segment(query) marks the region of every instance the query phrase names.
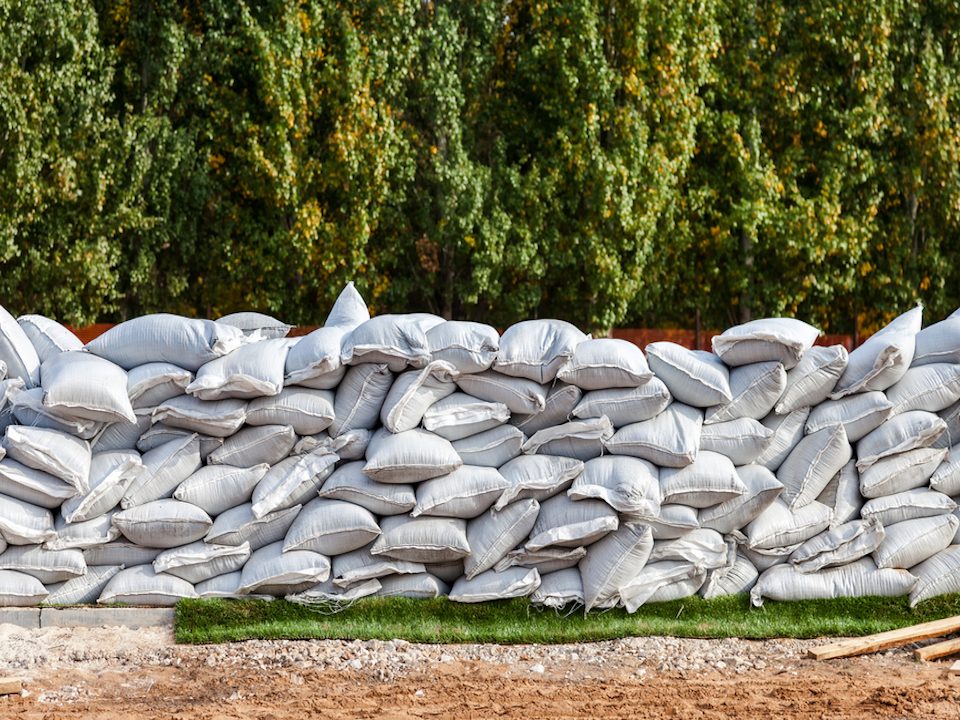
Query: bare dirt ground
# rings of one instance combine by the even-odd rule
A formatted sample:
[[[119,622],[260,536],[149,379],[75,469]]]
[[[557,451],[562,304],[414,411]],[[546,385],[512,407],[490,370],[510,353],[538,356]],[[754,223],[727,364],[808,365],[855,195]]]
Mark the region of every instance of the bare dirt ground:
[[[911,647],[866,657],[820,662],[803,658],[813,641],[682,640],[669,638],[637,638],[583,645],[502,647],[485,645],[431,646],[401,642],[261,641],[202,647],[175,646],[169,630],[108,628],[25,630],[0,624],[0,675],[24,678],[24,694],[0,698],[0,719],[99,719],[300,720],[304,718],[605,718],[859,718],[960,718],[960,680],[945,677],[950,662],[919,664],[912,659]]]

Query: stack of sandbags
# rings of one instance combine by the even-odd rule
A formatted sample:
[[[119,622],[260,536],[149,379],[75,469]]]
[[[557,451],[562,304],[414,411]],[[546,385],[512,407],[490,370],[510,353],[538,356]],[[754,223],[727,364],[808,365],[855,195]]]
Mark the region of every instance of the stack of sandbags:
[[[551,608],[579,602],[588,609],[639,605],[701,593],[705,597],[752,591],[754,600],[913,592],[915,600],[960,589],[957,504],[960,464],[953,465],[949,437],[960,438],[960,319],[951,318],[919,333],[920,309],[904,315],[848,356],[843,347],[813,347],[818,330],[794,319],[767,319],[732,328],[714,340],[713,354],[655,342],[643,351],[626,341],[590,338],[563,320],[519,322],[500,335],[493,327],[421,314],[371,316],[352,284],[343,291],[323,327],[302,338],[286,338],[290,326],[257,313],[238,313],[213,322],[156,314],[121,323],[84,348],[68,330],[43,317],[0,314],[0,358],[6,369],[0,414],[5,433],[0,464],[0,604],[119,602],[162,606],[183,597],[287,597],[301,603],[342,604],[367,595],[450,598],[464,603],[523,596]]]

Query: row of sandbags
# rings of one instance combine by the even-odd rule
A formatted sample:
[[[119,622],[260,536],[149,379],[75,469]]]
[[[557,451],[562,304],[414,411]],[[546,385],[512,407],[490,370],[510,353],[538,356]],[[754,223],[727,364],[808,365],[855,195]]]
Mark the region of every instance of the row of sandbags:
[[[949,452],[960,418],[960,317],[921,329],[921,309],[910,310],[849,355],[843,346],[815,347],[818,330],[800,321],[780,318],[747,322],[714,338],[714,353],[690,351],[671,343],[653,343],[644,351],[624,341],[590,338],[561,320],[519,322],[501,334],[489,326],[419,314],[370,317],[361,297],[348,285],[322,328],[302,338],[285,338],[290,326],[247,312],[213,322],[156,314],[121,323],[84,348],[69,331],[46,317],[0,315],[0,359],[7,367],[0,421],[5,428],[0,474],[0,604],[107,602],[166,605],[181,597],[285,596],[306,603],[344,603],[369,594],[451,598],[465,602],[524,596],[547,606],[626,607],[687,596],[751,592],[753,600],[911,593],[912,602],[960,589],[960,468]]]

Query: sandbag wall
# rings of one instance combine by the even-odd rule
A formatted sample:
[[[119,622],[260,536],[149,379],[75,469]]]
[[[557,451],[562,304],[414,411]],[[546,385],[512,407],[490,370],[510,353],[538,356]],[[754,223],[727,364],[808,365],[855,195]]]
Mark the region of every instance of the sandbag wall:
[[[0,315],[0,358],[6,367],[0,416],[4,431],[0,478],[0,605],[107,603],[169,605],[184,597],[287,597],[300,603],[334,605],[368,595],[450,598],[464,603],[523,596],[548,607],[625,608],[698,594],[709,597],[750,591],[753,601],[864,595],[908,595],[915,602],[960,588],[960,456],[950,445],[960,441],[960,316],[921,329],[921,308],[905,313],[850,354],[841,346],[815,347],[818,330],[798,320],[775,318],[738,325],[714,339],[714,354],[659,342],[642,349],[621,340],[591,339],[567,322],[526,320],[499,334],[490,326],[420,314],[371,316],[352,284],[345,288],[322,328],[302,338],[285,338],[289,326],[249,312],[212,321],[153,314],[120,324],[84,347],[67,329],[44,317]]]

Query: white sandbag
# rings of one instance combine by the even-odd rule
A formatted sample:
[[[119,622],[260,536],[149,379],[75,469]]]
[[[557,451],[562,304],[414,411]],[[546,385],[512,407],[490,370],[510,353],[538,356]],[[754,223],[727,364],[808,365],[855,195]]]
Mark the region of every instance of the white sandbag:
[[[601,456],[606,442],[612,438],[614,432],[610,421],[605,417],[573,421],[538,431],[523,444],[522,449],[525,454],[540,454],[570,457],[585,461]]]
[[[820,333],[818,329],[797,319],[777,317],[754,320],[728,329],[721,334],[712,338],[712,350],[729,366],[739,366],[759,362],[772,361],[781,362],[787,370],[796,366],[804,355],[813,345]]]
[[[105,359],[80,351],[53,354],[41,367],[41,380],[43,391],[43,405],[58,415],[66,418],[110,423],[123,421],[135,422],[136,418],[127,393],[127,374],[123,369]]]
[[[235,433],[245,423],[247,403],[240,399],[226,399],[214,401],[205,401],[189,395],[175,397],[162,403],[153,410],[152,418],[154,423],[164,423],[169,426],[215,437],[226,437]]]
[[[434,361],[440,360],[452,363],[462,374],[477,373],[490,369],[497,356],[500,342],[500,336],[493,327],[480,323],[464,321],[446,321],[431,328],[426,335],[431,356]]]
[[[494,569],[498,572],[513,566],[534,567],[543,575],[574,567],[587,555],[586,547],[567,548],[549,547],[536,551],[531,551],[524,548],[518,548],[511,551],[495,565]]]
[[[694,462],[682,468],[663,468],[660,473],[660,482],[663,495],[662,501],[667,504],[681,504],[697,508],[707,508],[744,495],[746,489],[730,459],[715,452],[701,451]]]
[[[332,569],[331,576],[333,584],[341,588],[345,588],[364,583],[372,579],[376,579],[395,574],[414,574],[426,572],[425,567],[422,563],[418,563],[394,559],[383,555],[375,556],[370,553],[370,547],[366,546],[347,553],[337,555],[332,558]]]
[[[36,578],[42,583],[47,584],[62,582],[81,576],[87,571],[81,550],[75,549],[51,550],[35,545],[24,546],[9,546],[0,556],[0,570],[15,571],[24,573]]]
[[[784,548],[804,542],[823,531],[829,526],[831,515],[830,508],[815,501],[791,511],[785,502],[778,498],[742,530],[747,539],[747,547],[754,550]]]
[[[911,568],[951,545],[955,534],[960,526],[960,518],[951,514],[942,514],[934,516],[905,521],[887,526],[885,538],[873,554],[877,566],[883,568]]]
[[[491,507],[508,487],[508,483],[496,468],[463,465],[446,475],[421,482],[416,488],[417,503],[410,515],[416,517],[423,515],[448,517],[468,519],[477,517]]]
[[[78,495],[75,487],[48,473],[29,467],[9,458],[3,458],[0,462],[0,493],[47,509],[56,509],[65,501]]]
[[[951,406],[960,398],[960,365],[940,363],[910,368],[905,375],[887,391],[887,395],[893,405],[893,414],[914,410],[923,410],[931,412],[938,412]]]
[[[463,392],[483,400],[503,403],[513,413],[524,415],[537,414],[545,409],[548,388],[544,385],[525,378],[513,377],[492,370],[474,374],[462,374],[456,383]]]
[[[790,412],[785,415],[770,414],[760,422],[764,427],[771,431],[764,450],[751,461],[761,465],[774,472],[776,471],[792,450],[804,436],[805,425],[811,410],[808,406]]]
[[[181,578],[193,584],[205,581],[217,576],[240,570],[250,557],[251,551],[249,544],[244,544],[237,546],[208,544],[202,541],[198,541],[161,552],[152,563],[155,571],[167,573]]]
[[[759,571],[748,558],[741,554],[737,553],[733,563],[708,572],[704,583],[698,593],[705,599],[711,599],[745,593],[751,590],[759,576]]]
[[[85,440],[91,440],[104,429],[106,423],[78,418],[70,418],[63,415],[57,410],[43,405],[44,392],[42,388],[21,389],[18,384],[21,380],[3,381],[15,384],[8,387],[4,397],[9,399],[8,407],[18,425],[61,431]]]
[[[364,508],[345,501],[317,498],[305,504],[289,529],[283,543],[283,551],[298,550],[311,550],[330,556],[352,551],[372,543],[381,533],[374,515]]]
[[[83,349],[83,344],[76,335],[67,328],[56,321],[41,315],[24,315],[17,318],[17,322],[33,346],[41,363],[55,354]]]
[[[510,419],[510,410],[502,403],[482,400],[462,392],[455,392],[429,406],[423,415],[423,428],[451,441],[456,441],[499,426]]]
[[[40,359],[36,350],[30,339],[14,317],[4,308],[0,305],[0,361],[6,365],[7,371],[7,377],[22,379],[27,387],[37,387],[40,383]]]
[[[173,440],[143,454],[141,458],[142,469],[128,485],[120,502],[122,508],[126,509],[152,501],[171,497],[178,486],[200,468],[202,463],[199,448],[199,440],[195,434],[177,440]]]
[[[606,441],[606,447],[612,454],[627,455],[641,458],[663,467],[684,467],[694,461],[700,448],[701,429],[703,416],[699,409],[678,402],[674,402],[661,413],[650,420],[624,426]]]
[[[651,379],[653,375],[640,348],[633,343],[620,339],[601,338],[581,341],[576,347],[573,354],[557,373],[557,379],[563,382],[569,383],[588,391],[615,388],[633,388],[644,384]]]
[[[254,593],[281,596],[305,591],[316,584],[327,580],[330,574],[330,561],[325,555],[308,550],[299,550],[283,551],[281,542],[277,542],[255,550],[243,567],[238,592],[243,595]]]
[[[574,501],[563,495],[557,495],[541,502],[541,508],[536,522],[525,545],[526,549],[534,551],[553,546],[566,547],[588,546],[619,527],[618,515],[608,504],[597,500],[586,500]]]
[[[852,450],[843,425],[836,424],[804,437],[797,445],[781,465],[777,472],[777,478],[784,486],[784,490],[780,497],[792,511],[815,500],[831,480],[852,458]]]
[[[873,498],[905,491],[926,485],[933,472],[941,463],[947,451],[942,448],[917,448],[881,459],[860,473],[860,493],[866,498]]]
[[[429,564],[451,561],[466,557],[471,552],[466,536],[466,523],[463,519],[432,517],[411,518],[403,516],[384,517],[380,524],[382,533],[369,551],[375,556],[382,555],[396,559]]]
[[[915,337],[915,352],[913,356],[911,365],[915,367],[938,363],[945,363],[956,364],[960,363],[960,316],[955,312],[945,319],[922,329]]]
[[[817,499],[832,509],[831,527],[839,525],[859,518],[864,499],[860,491],[860,480],[855,461],[851,459],[836,475]]]
[[[729,381],[729,370],[719,358],[709,352],[689,350],[677,344],[669,342],[656,342],[648,345],[646,350],[649,366],[656,376],[665,384],[676,401],[695,407],[703,408],[730,403],[732,396]]]
[[[88,566],[103,565],[119,565],[130,567],[151,563],[163,550],[162,548],[146,548],[122,538],[107,543],[94,545],[83,550],[84,560]]]
[[[247,503],[226,511],[217,516],[212,526],[204,538],[206,542],[213,544],[221,544],[238,546],[244,543],[249,543],[251,550],[256,550],[269,544],[282,541],[300,510],[300,505],[272,512],[261,517],[253,515],[251,504]]]
[[[136,423],[123,422],[107,424],[103,426],[98,434],[92,439],[91,444],[94,453],[117,451],[137,451],[140,436],[151,429],[151,419],[152,409],[134,410],[137,417]]]
[[[696,565],[680,561],[662,561],[655,563],[649,563],[632,579],[620,588],[621,600],[628,613],[634,613],[642,605],[647,603],[666,602],[695,595],[706,580],[706,570]]]
[[[861,515],[864,520],[873,519],[885,526],[909,520],[952,513],[957,507],[957,502],[941,492],[924,488],[919,488],[869,500],[862,506]]]
[[[290,426],[299,435],[308,435],[322,432],[331,426],[335,418],[335,397],[333,391],[296,387],[287,387],[274,397],[263,397],[255,399],[248,405],[246,413],[246,423],[251,426],[280,425]]]
[[[241,570],[215,577],[197,584],[195,588],[198,597],[206,599],[228,599],[251,598],[273,599],[269,596],[254,595],[240,595],[239,588],[242,575]]]
[[[960,445],[952,446],[946,456],[930,477],[930,488],[951,496],[960,495]]]
[[[262,464],[274,465],[291,453],[298,441],[297,434],[290,425],[270,424],[243,428],[235,434],[225,439],[223,445],[210,453],[206,463],[213,465],[229,465],[237,467],[250,467]]]
[[[73,486],[80,493],[87,493],[91,458],[91,448],[89,442],[59,431],[41,428],[11,425],[7,427],[3,446],[8,457],[32,468],[46,472]]]
[[[49,510],[5,495],[0,494],[0,535],[9,545],[19,545],[40,544],[56,538],[53,516]]]
[[[151,606],[174,606],[181,599],[198,597],[193,585],[183,579],[164,573],[156,573],[151,565],[140,565],[122,570],[110,579],[97,601],[101,604],[121,604]]]
[[[619,512],[639,517],[656,517],[659,513],[662,500],[658,468],[647,461],[637,458],[618,456],[604,456],[587,461],[582,472],[574,481],[567,494],[573,501],[591,498],[602,500]]]
[[[375,594],[379,597],[401,597],[420,600],[434,599],[448,594],[450,588],[446,582],[430,573],[425,572],[417,574],[407,574],[386,576],[380,579],[381,589]]]
[[[741,418],[703,426],[700,435],[700,450],[714,452],[725,456],[738,466],[759,462],[771,445],[775,437],[775,432],[752,418]]]
[[[319,450],[303,456],[292,456],[271,467],[254,488],[252,495],[252,513],[258,518],[262,518],[276,511],[303,504],[315,497],[318,489],[332,473],[338,460],[336,455],[323,450]]]
[[[141,453],[146,453],[171,442],[188,442],[195,435],[199,445],[199,454],[201,462],[205,462],[211,453],[222,447],[224,439],[219,437],[213,437],[205,435],[200,435],[188,430],[170,427],[162,423],[155,423],[139,438],[136,447]]]
[[[492,509],[467,523],[466,536],[471,552],[464,560],[464,571],[467,579],[471,579],[477,575],[496,566],[513,548],[522,543],[532,529],[540,510],[539,502],[532,499],[525,499],[511,504],[499,511]]]
[[[386,364],[392,372],[401,372],[408,367],[421,368],[431,361],[431,356],[425,330],[415,316],[387,314],[374,317],[355,328],[343,338],[341,357],[343,364],[354,365],[362,363]]]
[[[919,564],[911,568],[910,572],[917,578],[917,582],[910,594],[910,606],[915,607],[918,603],[943,594],[960,592],[960,545],[954,545],[941,551]]]
[[[634,578],[641,570],[647,562],[654,544],[650,526],[638,523],[624,523],[615,531],[608,534],[592,546],[586,556],[580,561],[579,566],[584,596],[585,611],[589,612],[592,608],[618,600],[620,587]]]
[[[818,572],[823,569],[845,565],[871,554],[879,547],[885,536],[884,526],[875,518],[863,520],[856,520],[837,526],[806,541],[791,553],[789,560],[799,571],[806,573]]]
[[[301,455],[322,449],[335,453],[343,461],[363,460],[372,435],[371,431],[364,429],[354,429],[346,432],[336,437],[331,436],[325,432],[300,438],[294,447],[292,454]]]
[[[9,570],[0,570],[0,607],[31,607],[42,603],[48,596],[48,592],[40,581],[30,575]]]
[[[324,327],[336,327],[351,330],[370,319],[369,311],[365,302],[353,282],[349,281],[340,292],[324,322]]]
[[[362,364],[349,369],[337,388],[334,402],[335,418],[329,428],[330,436],[335,437],[357,429],[373,429],[377,424],[381,407],[393,382],[393,377],[386,364]]]
[[[901,315],[869,338],[849,355],[847,367],[839,380],[831,396],[834,400],[850,394],[872,390],[885,390],[901,379],[909,368],[914,354],[917,334],[921,330],[922,316],[922,307],[917,307]]]
[[[785,548],[761,549],[751,549],[743,545],[738,545],[738,552],[742,553],[755,567],[760,574],[772,567],[788,563],[789,557],[800,544],[799,542]]]
[[[562,320],[548,319],[538,319],[519,322],[509,327],[501,336],[499,350],[493,366],[500,373],[514,377],[526,378],[537,383],[549,383],[553,381],[561,367],[573,356],[578,345],[590,338],[572,325]]]
[[[782,415],[804,408],[815,406],[827,399],[846,367],[848,360],[848,352],[842,344],[826,347],[812,347],[805,351],[799,363],[787,372],[785,389],[774,409],[777,414]]]
[[[284,338],[293,327],[271,316],[262,313],[250,311],[243,311],[229,314],[216,319],[217,323],[234,327],[240,329],[246,336],[258,339],[275,339]]]
[[[494,506],[496,510],[501,510],[510,503],[520,499],[532,498],[541,501],[554,496],[570,487],[576,477],[583,471],[584,463],[575,459],[556,456],[532,455],[524,455],[513,459],[499,468],[500,472],[508,485]]]
[[[894,597],[907,595],[917,582],[917,578],[905,570],[878,568],[870,558],[863,558],[853,563],[812,573],[804,573],[791,565],[778,565],[762,573],[750,593],[751,603],[757,607],[762,606],[765,598],[778,601],[823,599],[870,596]]]
[[[770,413],[781,396],[786,386],[786,372],[780,362],[765,362],[736,367],[730,371],[729,380],[732,399],[727,403],[708,408],[705,413],[705,424],[728,421],[746,417],[760,420]]]
[[[519,429],[511,425],[500,425],[489,430],[458,440],[453,441],[452,446],[464,464],[497,468],[522,454],[523,445],[527,439]]]
[[[322,327],[300,338],[289,350],[285,359],[284,382],[286,386],[302,386],[320,389],[333,389],[344,377],[346,369],[341,360],[341,346],[342,340],[347,331],[337,327]]]
[[[530,603],[554,609],[559,609],[571,604],[580,605],[584,603],[583,585],[580,573],[578,568],[567,568],[545,574],[541,573],[541,582],[539,587],[530,594]]]
[[[674,539],[700,527],[697,510],[689,506],[676,504],[662,504],[657,518],[642,518],[643,522],[651,525],[654,540]]]
[[[606,416],[617,429],[625,425],[651,419],[663,411],[670,403],[672,398],[665,384],[654,376],[650,381],[636,388],[597,390],[586,393],[571,411],[572,416],[583,419]]]
[[[173,493],[174,498],[198,506],[213,517],[233,507],[250,501],[254,489],[271,467],[265,463],[249,467],[236,467],[228,465],[209,465],[200,468],[180,483]]]
[[[883,458],[917,448],[928,447],[934,443],[946,429],[946,423],[935,414],[923,411],[909,411],[893,417],[863,438],[858,444],[858,469],[862,472],[872,464]]]
[[[742,493],[721,503],[701,509],[698,516],[700,526],[712,529],[724,534],[731,533],[747,525],[753,520],[778,498],[783,490],[783,485],[772,473],[761,465],[753,464],[739,467],[735,471],[744,489]]]
[[[127,393],[134,409],[145,408],[152,408],[172,398],[184,394],[187,387],[194,379],[193,373],[172,363],[162,362],[150,362],[131,369],[127,374]]]
[[[384,427],[391,432],[397,433],[416,428],[420,423],[427,409],[436,402],[453,394],[457,389],[454,382],[459,375],[458,369],[446,361],[432,361],[421,369],[404,372],[397,376],[380,410],[380,418]]]
[[[238,398],[242,400],[278,395],[283,388],[284,366],[290,344],[285,340],[263,340],[239,347],[229,354],[206,363],[197,372],[197,376],[187,387],[187,393],[203,400],[223,400],[227,398]]]
[[[474,603],[529,596],[541,583],[539,572],[534,568],[523,568],[515,567],[499,573],[491,570],[481,573],[472,578],[460,577],[453,585],[449,592],[450,601],[465,603]]]
[[[60,606],[94,604],[110,580],[124,568],[118,565],[107,566],[87,566],[85,574],[54,586],[48,587],[49,594],[44,601],[45,605]]]
[[[204,537],[211,528],[213,522],[208,514],[198,507],[178,500],[167,499],[150,502],[118,512],[113,518],[114,526],[118,528],[125,537],[133,542],[147,547],[170,548],[188,544]]]
[[[382,588],[381,582],[374,578],[345,588],[335,585],[333,581],[329,579],[301,592],[286,595],[284,599],[291,603],[309,606],[330,606],[335,609],[344,607],[359,599],[377,594]]]
[[[849,442],[857,442],[884,423],[893,413],[893,405],[884,393],[879,391],[869,391],[845,397],[838,400],[828,400],[812,408],[805,425],[806,434],[811,434],[839,423],[843,425]]]
[[[415,429],[399,433],[391,433],[380,430],[372,437],[367,452],[367,462],[364,467],[364,472],[370,477],[378,482],[407,484],[446,475],[464,464],[450,442],[438,436],[420,429]]]
[[[120,538],[122,533],[113,524],[114,510],[103,515],[84,521],[74,523],[66,522],[60,514],[55,517],[55,528],[57,532],[57,537],[44,543],[44,548],[51,550],[62,550],[76,548],[82,550],[111,542]]]
[[[945,409],[936,414],[947,424],[947,430],[933,443],[932,447],[941,447],[948,448],[954,443],[954,439],[960,438],[960,401]],[[0,420],[2,420],[2,415],[0,415]]]
[[[152,314],[128,320],[113,327],[86,345],[88,351],[105,358],[127,370],[151,362],[169,362],[194,372],[206,363],[231,352],[245,343],[243,333],[240,329],[206,320],[196,320],[169,314]]]
[[[736,551],[733,541],[728,541],[717,531],[701,527],[675,539],[654,541],[649,558],[650,563],[671,560],[682,561],[701,566],[708,571],[725,566],[729,561],[729,557]]]
[[[412,485],[379,483],[369,478],[363,471],[364,462],[351,462],[339,466],[324,482],[318,492],[320,498],[350,502],[380,516],[396,515],[409,513],[416,504],[416,497]]]
[[[509,422],[529,436],[539,431],[568,421],[574,408],[580,401],[583,396],[583,390],[573,385],[555,382],[546,393],[542,409],[535,411],[518,412],[514,410]]]

